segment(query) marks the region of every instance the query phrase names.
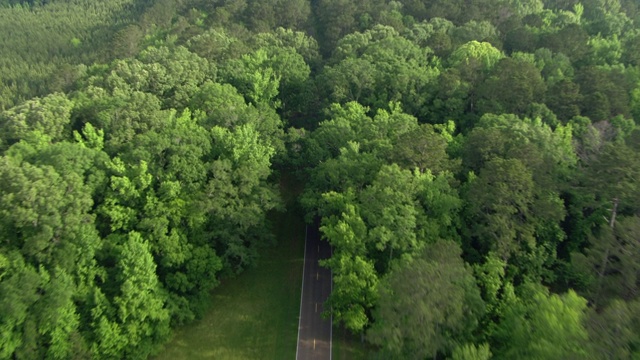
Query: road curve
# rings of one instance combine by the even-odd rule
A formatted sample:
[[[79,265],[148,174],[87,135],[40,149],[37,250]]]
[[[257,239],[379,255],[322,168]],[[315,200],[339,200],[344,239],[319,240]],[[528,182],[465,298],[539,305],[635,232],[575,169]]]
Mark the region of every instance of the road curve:
[[[320,316],[324,309],[323,305],[331,291],[332,280],[330,270],[319,266],[318,260],[330,258],[331,250],[328,242],[320,240],[320,234],[317,226],[313,225],[306,228],[305,243],[305,254],[298,335],[298,342],[296,356],[296,360],[309,360],[313,359],[324,360],[331,359],[332,319],[324,319]]]

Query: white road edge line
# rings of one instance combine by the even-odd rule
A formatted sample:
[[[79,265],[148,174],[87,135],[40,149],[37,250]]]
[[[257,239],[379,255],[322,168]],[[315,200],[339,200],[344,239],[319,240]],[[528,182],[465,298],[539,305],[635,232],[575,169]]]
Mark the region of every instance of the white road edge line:
[[[306,263],[306,251],[307,239],[308,227],[309,226],[305,225],[305,243],[303,259],[303,270],[302,281],[300,301],[299,321],[298,332],[296,352],[296,360],[298,359],[298,355],[300,342],[301,318],[303,302],[304,286],[304,282],[305,278],[304,278]]]

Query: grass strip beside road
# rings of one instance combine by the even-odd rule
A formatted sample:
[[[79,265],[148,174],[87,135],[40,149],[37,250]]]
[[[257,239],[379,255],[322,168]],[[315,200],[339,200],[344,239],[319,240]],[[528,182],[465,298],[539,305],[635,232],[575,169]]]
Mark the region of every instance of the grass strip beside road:
[[[291,212],[276,214],[272,217],[278,245],[266,248],[262,251],[256,267],[245,271],[236,278],[227,280],[213,291],[211,308],[201,320],[177,329],[171,341],[165,345],[165,350],[158,355],[156,360],[241,359],[294,359],[296,352],[304,244],[304,224],[299,214]]]

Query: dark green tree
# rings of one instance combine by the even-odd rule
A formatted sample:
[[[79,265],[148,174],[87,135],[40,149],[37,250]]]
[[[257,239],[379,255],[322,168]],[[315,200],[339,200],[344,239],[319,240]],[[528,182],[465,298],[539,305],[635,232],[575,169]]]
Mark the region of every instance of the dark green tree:
[[[590,311],[587,323],[590,339],[593,343],[594,359],[632,359],[639,355],[638,347],[640,342],[638,325],[640,320],[640,303],[636,300],[628,302],[619,300],[615,300],[600,312]]]
[[[534,65],[524,61],[510,58],[505,58],[498,63],[494,68],[490,76],[478,89],[478,110],[481,114],[488,113],[493,113],[497,114],[506,113],[520,114],[525,112],[529,105],[534,102],[543,102],[544,96],[546,89],[545,85],[539,70]]]
[[[546,288],[536,285],[526,289],[517,302],[506,310],[505,319],[501,322],[497,331],[501,346],[494,353],[494,359],[549,359],[553,358],[574,359],[584,359],[591,353],[587,346],[588,336],[584,323],[586,317],[587,301],[572,291],[562,295],[550,294]]]
[[[460,258],[461,250],[455,242],[442,240],[427,246],[414,260],[401,262],[379,285],[379,302],[374,312],[375,323],[368,332],[368,340],[381,347],[387,357],[412,359],[437,358],[438,354],[450,354],[453,349],[471,339],[479,318],[483,314],[484,306],[474,280],[472,272]]]

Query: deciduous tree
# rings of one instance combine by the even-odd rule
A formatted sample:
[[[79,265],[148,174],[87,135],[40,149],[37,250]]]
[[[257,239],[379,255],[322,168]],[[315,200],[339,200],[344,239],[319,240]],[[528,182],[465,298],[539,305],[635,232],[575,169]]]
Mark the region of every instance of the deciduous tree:
[[[461,251],[458,245],[450,241],[441,240],[426,247],[423,252],[412,261],[400,263],[379,285],[379,303],[374,313],[375,323],[368,333],[368,340],[381,347],[389,357],[413,359],[436,358],[438,354],[448,354],[455,348],[471,339],[471,335],[484,309],[484,305],[470,269],[466,265],[460,257]]]

